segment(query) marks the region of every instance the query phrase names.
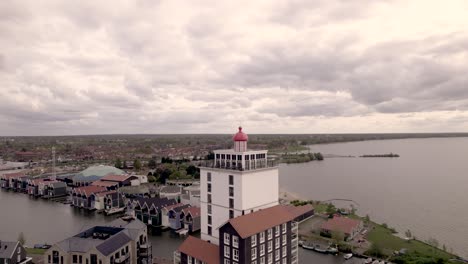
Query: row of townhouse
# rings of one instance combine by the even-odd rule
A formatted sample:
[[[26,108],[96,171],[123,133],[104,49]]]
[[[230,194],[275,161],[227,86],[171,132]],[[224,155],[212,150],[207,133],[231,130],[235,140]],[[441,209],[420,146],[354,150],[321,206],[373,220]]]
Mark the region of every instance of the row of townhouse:
[[[141,220],[144,223],[154,228],[169,228],[175,230],[179,230],[183,229],[189,232],[195,232],[200,230],[200,208],[187,204],[177,203],[176,199],[160,198],[136,198],[128,201],[127,207],[133,212],[137,219]]]
[[[114,209],[121,208],[125,208],[125,197],[120,193],[116,190],[112,190],[107,187],[99,186],[93,186],[88,186],[73,188],[71,195],[71,205],[75,207],[84,209],[92,211],[93,210],[104,211],[107,213]]]
[[[21,172],[16,173],[11,173],[2,175],[0,179],[1,181],[1,186],[3,189],[29,194],[30,196],[46,198],[54,198],[68,195],[67,194],[67,188],[66,183],[48,178],[37,178],[35,179],[28,176]]]

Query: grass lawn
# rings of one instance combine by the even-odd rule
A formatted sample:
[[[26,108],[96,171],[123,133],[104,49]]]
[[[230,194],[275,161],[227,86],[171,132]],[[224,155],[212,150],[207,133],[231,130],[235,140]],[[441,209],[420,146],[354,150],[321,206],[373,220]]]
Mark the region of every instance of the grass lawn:
[[[394,236],[389,229],[385,228],[380,225],[375,225],[375,228],[369,232],[368,236],[368,240],[382,248],[386,253],[401,250],[399,249],[406,248],[410,252],[418,252],[423,255],[432,256],[436,255],[445,258],[450,258],[455,257],[449,253],[443,251],[435,248],[420,241],[415,240],[411,240],[407,241],[401,238]]]
[[[45,253],[46,249],[42,249],[30,248],[25,248],[28,255],[43,255]]]
[[[321,204],[315,204],[313,205],[315,212],[316,213],[321,214],[326,212],[328,205],[323,203],[319,203]]]

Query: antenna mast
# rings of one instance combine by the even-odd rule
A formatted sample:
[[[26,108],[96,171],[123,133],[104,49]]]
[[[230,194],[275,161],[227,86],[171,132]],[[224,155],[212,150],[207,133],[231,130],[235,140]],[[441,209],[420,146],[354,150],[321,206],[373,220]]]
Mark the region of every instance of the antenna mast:
[[[56,153],[54,145],[52,148],[52,158],[53,166],[52,170],[53,168],[52,173],[52,180],[56,180],[56,170],[55,165],[56,167],[55,160],[55,155]]]

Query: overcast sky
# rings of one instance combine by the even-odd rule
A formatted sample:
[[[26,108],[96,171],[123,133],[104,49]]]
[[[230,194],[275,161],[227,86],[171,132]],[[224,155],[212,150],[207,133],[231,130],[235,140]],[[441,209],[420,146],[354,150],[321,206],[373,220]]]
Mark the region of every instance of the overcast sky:
[[[133,0],[129,1],[39,1],[3,0],[0,4],[0,135],[50,135],[140,133],[234,133],[240,123],[248,133],[437,132],[445,131],[468,131],[468,2],[463,0],[433,1],[354,0],[222,1]]]

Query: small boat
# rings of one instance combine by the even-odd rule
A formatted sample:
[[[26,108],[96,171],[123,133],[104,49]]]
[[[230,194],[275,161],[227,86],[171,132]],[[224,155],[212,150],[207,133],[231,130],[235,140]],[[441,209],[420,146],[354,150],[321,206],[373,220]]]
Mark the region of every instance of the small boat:
[[[367,258],[364,263],[365,264],[371,264],[373,260],[371,259],[373,258]]]
[[[353,254],[351,253],[346,254],[344,255],[344,259],[347,260],[353,257]]]
[[[333,254],[337,254],[339,252],[337,248],[331,247],[330,246],[327,250],[328,253]]]
[[[375,260],[371,263],[374,264],[379,264],[379,261],[377,260]]]
[[[303,242],[302,247],[305,249],[314,250],[314,246],[312,244],[304,243]]]
[[[105,214],[108,215],[109,215],[125,212],[126,207],[112,207],[112,208],[105,210]]]
[[[316,245],[313,249],[315,251],[321,253],[327,253],[327,250],[320,247],[320,245]]]

